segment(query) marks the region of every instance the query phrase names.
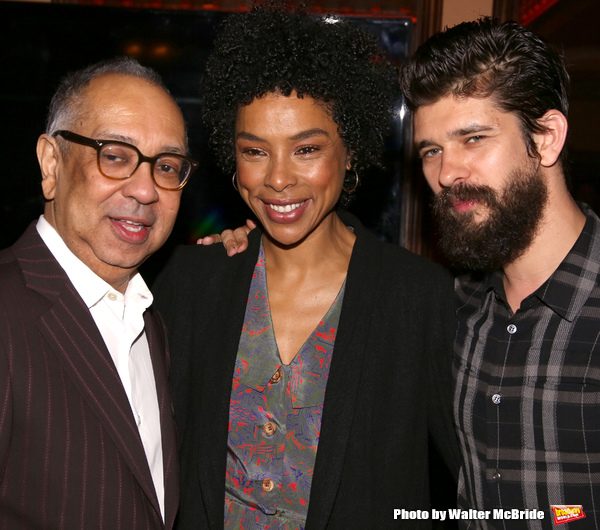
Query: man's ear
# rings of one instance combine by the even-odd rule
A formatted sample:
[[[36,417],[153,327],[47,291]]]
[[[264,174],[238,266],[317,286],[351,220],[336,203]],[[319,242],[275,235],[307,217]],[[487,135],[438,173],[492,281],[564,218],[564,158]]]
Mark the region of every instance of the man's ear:
[[[42,134],[38,139],[36,151],[42,175],[42,188],[45,199],[49,201],[54,199],[55,195],[57,179],[57,169],[61,155],[59,147],[56,139],[46,134]]]
[[[543,167],[551,167],[556,163],[565,144],[568,130],[568,123],[566,117],[559,111],[554,109],[547,112],[538,120],[540,124],[545,130],[541,133],[534,133],[533,138],[540,156],[540,162]]]

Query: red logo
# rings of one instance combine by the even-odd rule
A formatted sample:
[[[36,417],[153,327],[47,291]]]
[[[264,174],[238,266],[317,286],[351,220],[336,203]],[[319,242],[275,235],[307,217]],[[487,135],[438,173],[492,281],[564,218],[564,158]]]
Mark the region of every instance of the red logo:
[[[584,511],[583,513],[582,505],[552,505],[551,508],[554,514],[554,524],[557,525],[562,524],[576,520],[586,518]]]

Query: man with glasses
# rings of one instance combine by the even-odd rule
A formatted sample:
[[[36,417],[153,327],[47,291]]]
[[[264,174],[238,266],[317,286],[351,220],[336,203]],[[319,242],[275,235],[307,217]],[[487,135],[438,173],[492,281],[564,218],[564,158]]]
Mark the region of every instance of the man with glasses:
[[[175,430],[167,383],[168,354],[162,320],[150,307],[152,295],[137,272],[138,266],[164,243],[172,229],[179,206],[181,190],[198,164],[187,156],[186,131],[182,114],[155,72],[130,59],[123,58],[94,65],[64,78],[51,102],[46,134],[40,136],[37,147],[45,205],[44,213],[13,246],[0,252],[0,469],[0,526],[11,528],[66,528],[155,529],[172,527],[178,503],[178,474]]]

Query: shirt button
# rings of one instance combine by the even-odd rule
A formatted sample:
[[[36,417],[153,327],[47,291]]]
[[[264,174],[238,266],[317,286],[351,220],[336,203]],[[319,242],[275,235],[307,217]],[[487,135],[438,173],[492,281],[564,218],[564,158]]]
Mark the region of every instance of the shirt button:
[[[273,490],[274,488],[274,484],[273,480],[269,478],[266,478],[262,480],[262,487],[265,492],[269,492]]]
[[[117,295],[115,293],[109,292],[108,295],[109,300],[113,301],[117,300]]]
[[[280,368],[274,374],[271,379],[271,383],[277,383],[283,378],[283,374]]]
[[[501,477],[501,475],[497,470],[491,477],[493,481],[500,481]]]
[[[507,330],[509,334],[514,334],[517,330],[517,326],[513,324],[509,324],[511,325],[508,325]]]
[[[263,427],[263,431],[264,431],[266,435],[270,436],[274,435],[277,429],[276,425],[272,422],[267,422]]]
[[[499,394],[495,394],[492,396],[492,400],[494,404],[499,405],[501,402],[501,395]]]

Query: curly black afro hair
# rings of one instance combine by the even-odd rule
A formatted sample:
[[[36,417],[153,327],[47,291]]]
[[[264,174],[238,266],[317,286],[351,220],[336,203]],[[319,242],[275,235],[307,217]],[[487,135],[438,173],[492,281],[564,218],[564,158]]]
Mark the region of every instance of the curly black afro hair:
[[[251,12],[234,14],[225,20],[215,41],[215,47],[207,63],[207,70],[203,81],[204,115],[220,166],[225,172],[232,173],[235,169],[235,149],[234,132],[236,115],[239,108],[268,93],[276,92],[289,96],[294,90],[300,97],[308,96],[325,103],[338,127],[340,136],[351,156],[352,169],[359,173],[367,167],[379,164],[383,141],[390,119],[392,97],[397,91],[397,74],[379,49],[374,37],[352,23],[335,18],[309,14],[300,9],[293,11],[275,1],[252,8]],[[354,172],[348,172],[344,188],[353,188],[355,181]],[[344,191],[340,200],[342,207],[349,203],[349,194]]]

